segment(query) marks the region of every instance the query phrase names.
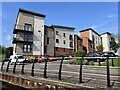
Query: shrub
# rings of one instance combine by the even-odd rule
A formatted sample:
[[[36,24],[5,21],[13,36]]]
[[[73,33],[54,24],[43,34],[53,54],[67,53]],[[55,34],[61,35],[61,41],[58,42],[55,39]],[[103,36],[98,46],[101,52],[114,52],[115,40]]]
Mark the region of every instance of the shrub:
[[[35,59],[36,58],[32,56],[28,56],[28,59],[31,64]]]
[[[84,50],[77,50],[79,51],[75,52],[75,56],[78,57],[82,56],[86,53],[85,52]]]
[[[89,64],[90,65],[94,65],[94,61],[90,61]]]
[[[89,62],[86,60],[84,60],[83,63],[83,65],[89,65]]]

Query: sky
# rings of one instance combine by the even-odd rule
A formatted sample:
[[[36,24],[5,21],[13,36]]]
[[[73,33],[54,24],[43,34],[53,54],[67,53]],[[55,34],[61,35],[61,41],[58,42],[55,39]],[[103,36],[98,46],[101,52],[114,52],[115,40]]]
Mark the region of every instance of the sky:
[[[105,32],[109,32],[113,34],[118,35],[118,3],[116,2],[73,2],[75,3],[71,2],[50,2],[2,2],[2,10],[0,10],[0,13],[2,13],[2,27],[0,27],[2,30],[2,37],[0,35],[0,37],[2,40],[2,45],[7,47],[12,46],[13,32],[14,27],[17,15],[19,8],[20,8],[32,11],[46,15],[45,21],[45,25],[59,25],[66,26],[75,27],[75,33],[79,35],[79,31],[84,30],[82,29],[92,28],[97,32],[100,34],[104,33]]]

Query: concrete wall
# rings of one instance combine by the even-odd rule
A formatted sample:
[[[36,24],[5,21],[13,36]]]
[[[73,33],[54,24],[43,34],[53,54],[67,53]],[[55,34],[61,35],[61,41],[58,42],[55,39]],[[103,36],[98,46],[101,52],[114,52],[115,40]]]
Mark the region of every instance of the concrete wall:
[[[107,34],[103,34],[102,36],[101,34],[102,39],[103,51],[103,52],[107,52],[110,51],[110,44],[111,36]]]
[[[70,29],[56,28],[54,28],[55,36],[55,47],[67,48],[72,49],[74,49],[74,30]],[[70,40],[69,39],[69,35],[72,35],[73,37],[73,48],[72,48],[69,46]],[[59,39],[59,43],[56,43],[56,39]],[[56,32],[57,30],[59,35],[56,35]],[[65,37],[63,37],[63,33],[65,33]],[[62,43],[64,42],[65,39],[66,44]]]
[[[47,48],[46,49],[46,53],[45,54],[50,56],[54,56],[54,50],[55,44],[54,40],[55,42],[54,30],[52,28],[46,27],[45,33],[46,31],[45,38],[45,45]],[[47,36],[49,39],[49,44],[47,44]]]
[[[34,28],[33,41],[33,55],[44,55],[44,18],[36,16],[34,16]]]

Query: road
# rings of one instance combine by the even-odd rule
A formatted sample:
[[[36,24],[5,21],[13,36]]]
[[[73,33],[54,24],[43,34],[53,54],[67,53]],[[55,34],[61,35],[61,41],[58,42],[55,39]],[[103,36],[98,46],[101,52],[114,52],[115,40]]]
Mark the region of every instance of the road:
[[[95,87],[97,88],[101,87],[106,88],[107,84],[107,78],[106,71],[106,67],[95,66],[83,65],[83,70],[82,70],[83,72],[82,77],[83,75],[82,79],[83,83],[82,84],[86,86]],[[64,60],[62,67],[62,81],[67,82],[73,83],[77,83],[78,85],[79,81],[79,75],[80,65],[70,65],[69,62],[71,61],[67,60]],[[47,67],[47,78],[58,80],[58,76],[60,63],[60,59],[59,61],[48,62]],[[117,85],[120,84],[120,78],[118,74],[118,69],[116,68],[110,68],[110,74],[111,86],[115,88],[119,86]],[[35,77],[40,78],[38,77],[43,77],[44,71],[44,67],[45,63],[35,63],[35,72],[34,70],[35,74]],[[25,64],[25,68],[24,69],[25,75],[31,75],[31,70],[32,64]],[[16,68],[16,74],[20,74],[21,72],[22,65],[17,65]],[[9,72],[10,73],[12,73],[13,67],[15,65],[10,65]],[[6,61],[3,67],[4,72],[5,71],[7,66],[8,61],[7,63]]]

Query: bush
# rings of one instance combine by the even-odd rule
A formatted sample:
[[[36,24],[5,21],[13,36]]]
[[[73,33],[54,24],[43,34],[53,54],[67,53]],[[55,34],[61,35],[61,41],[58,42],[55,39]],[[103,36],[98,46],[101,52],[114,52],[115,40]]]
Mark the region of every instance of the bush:
[[[90,65],[94,65],[94,61],[90,61],[89,64]]]
[[[83,65],[89,65],[89,64],[88,60],[84,60],[83,63]]]
[[[35,59],[36,58],[32,56],[28,56],[28,59],[31,64]]]
[[[78,57],[82,56],[86,53],[85,52],[84,50],[77,50],[79,51],[75,52],[75,56]]]

